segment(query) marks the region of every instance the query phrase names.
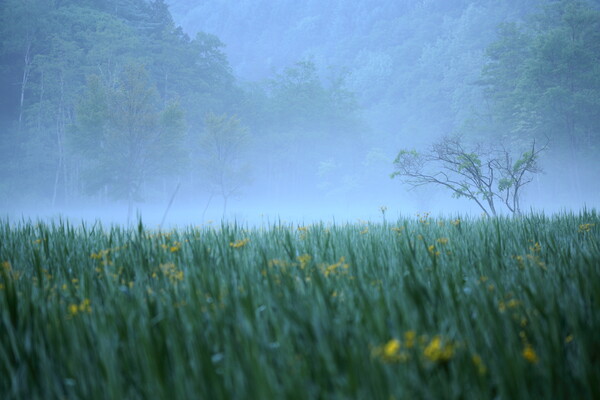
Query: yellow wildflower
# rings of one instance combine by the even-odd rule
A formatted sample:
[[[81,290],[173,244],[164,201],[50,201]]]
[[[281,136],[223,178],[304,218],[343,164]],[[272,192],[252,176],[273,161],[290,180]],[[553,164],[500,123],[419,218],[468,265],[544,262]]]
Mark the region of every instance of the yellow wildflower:
[[[444,245],[448,243],[449,239],[444,237],[437,239],[437,243]]]
[[[84,299],[79,305],[79,311],[81,312],[85,312],[90,313],[91,311],[91,303],[89,299]]]
[[[390,339],[385,345],[383,349],[383,355],[388,358],[391,358],[397,355],[398,351],[399,351],[401,346],[400,342],[396,339]]]
[[[326,277],[327,277],[331,274],[336,272],[340,268],[344,269],[348,269],[349,265],[344,262],[346,258],[342,256],[337,263],[327,266],[325,268],[323,272],[325,276]]]
[[[5,272],[10,272],[12,268],[11,263],[9,261],[6,261],[2,262],[2,267]]]
[[[595,226],[595,224],[587,223],[585,224],[580,224],[579,227],[579,232],[587,232],[591,230],[591,228]]]
[[[521,305],[521,302],[515,299],[511,299],[507,304],[508,308],[515,308]]]
[[[240,248],[245,246],[250,240],[249,238],[244,238],[246,239],[239,240],[235,242],[230,242],[229,245],[230,247],[235,248]]]
[[[506,306],[504,302],[502,301],[500,301],[498,305],[498,308],[500,312],[504,312],[506,310]]]
[[[487,369],[480,356],[476,354],[475,353],[472,357],[472,361],[475,366],[476,367],[479,374],[480,375],[484,375],[487,371]]]
[[[435,362],[444,362],[449,361],[452,357],[454,353],[454,346],[449,343],[442,344],[442,338],[437,334],[430,342],[424,350],[424,356],[429,360]]]
[[[68,308],[68,311],[71,316],[76,315],[78,313],[79,309],[78,305],[76,304],[70,304]]]
[[[540,252],[541,250],[541,244],[540,246],[539,242],[535,242],[535,244],[529,248],[531,252]]]
[[[435,256],[439,256],[440,255],[440,251],[436,251],[436,250],[434,245],[429,245],[428,248],[429,253]]]
[[[539,360],[537,355],[535,351],[531,345],[526,343],[525,347],[522,352],[523,357],[529,362],[532,363],[537,363]]]
[[[312,257],[308,254],[304,254],[297,257],[297,258],[300,263],[300,268],[303,269],[310,263]]]
[[[405,347],[409,349],[413,347],[414,347],[416,336],[416,332],[411,330],[404,333]]]
[[[572,342],[573,340],[573,336],[574,335],[570,334],[565,338],[565,343],[567,343],[567,344]]]

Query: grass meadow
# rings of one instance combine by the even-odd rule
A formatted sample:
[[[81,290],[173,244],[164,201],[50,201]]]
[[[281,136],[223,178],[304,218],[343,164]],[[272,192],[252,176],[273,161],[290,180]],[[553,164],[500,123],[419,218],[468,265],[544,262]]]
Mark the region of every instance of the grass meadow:
[[[378,223],[296,225],[279,223],[253,228],[232,224],[182,228],[170,231],[154,231],[140,222],[133,228],[61,222],[0,221],[0,396],[4,399],[550,399],[600,399],[600,219],[595,209],[578,212],[551,215],[533,214],[517,218],[433,218],[428,215]]]

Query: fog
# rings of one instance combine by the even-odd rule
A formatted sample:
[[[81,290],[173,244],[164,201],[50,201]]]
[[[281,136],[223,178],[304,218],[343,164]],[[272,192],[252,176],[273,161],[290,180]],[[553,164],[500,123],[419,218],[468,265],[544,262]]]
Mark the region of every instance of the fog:
[[[204,226],[235,222],[248,225],[383,222],[424,213],[442,217],[492,215],[492,211],[501,215],[519,214],[510,205],[518,204],[521,212],[557,212],[596,208],[600,205],[600,69],[600,1],[437,0],[423,1],[323,1],[225,0],[202,3],[188,0],[63,1],[59,2],[6,0],[0,6],[0,217],[13,222],[41,219],[133,224],[140,219],[149,227]],[[446,138],[460,138],[460,152],[439,154]]]

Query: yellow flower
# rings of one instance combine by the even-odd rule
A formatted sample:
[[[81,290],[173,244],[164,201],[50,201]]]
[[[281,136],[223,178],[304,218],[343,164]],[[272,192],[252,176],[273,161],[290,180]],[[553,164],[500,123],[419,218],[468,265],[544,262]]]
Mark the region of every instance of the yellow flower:
[[[444,237],[437,239],[437,243],[444,245],[448,243],[449,239]]]
[[[300,268],[303,269],[310,263],[312,257],[308,254],[304,254],[297,257],[297,258],[300,263]]]
[[[539,242],[535,242],[535,244],[531,247],[529,247],[530,251],[533,252],[540,252],[541,250],[541,244],[540,246]]]
[[[388,358],[391,358],[397,355],[398,351],[400,350],[401,344],[397,339],[390,339],[385,345],[383,349],[383,355]]]
[[[504,302],[502,301],[500,301],[498,305],[498,308],[500,312],[504,312],[506,310],[506,306]]]
[[[587,232],[591,230],[591,228],[595,226],[595,224],[587,223],[585,224],[580,224],[579,227],[579,232]]]
[[[337,263],[327,266],[325,268],[323,272],[325,276],[326,277],[327,277],[331,274],[336,272],[339,268],[346,269],[350,268],[348,264],[344,263],[345,259],[346,258],[342,256]]]
[[[480,375],[484,375],[487,371],[487,369],[480,356],[476,354],[475,353],[472,357],[472,361],[475,366],[476,367],[479,374]]]
[[[405,344],[406,348],[410,348],[414,347],[414,345],[416,337],[416,332],[411,330],[404,333]]]
[[[525,347],[522,352],[523,357],[529,362],[532,363],[537,363],[539,360],[537,355],[535,351],[531,345],[526,343]]]
[[[10,272],[12,268],[11,265],[12,264],[8,261],[4,261],[3,263],[2,261],[2,268],[3,268],[5,272]]]
[[[91,311],[91,303],[89,299],[84,299],[79,305],[79,311],[81,312],[85,312],[90,313]]]
[[[429,253],[433,255],[438,256],[440,255],[440,251],[436,251],[434,244],[427,247],[429,248],[428,249]]]
[[[424,356],[431,361],[436,362],[445,362],[451,359],[454,353],[454,347],[451,343],[446,343],[442,345],[442,341],[441,337],[437,334],[430,342],[424,350]]]
[[[68,311],[71,316],[76,315],[78,313],[79,309],[78,305],[76,304],[70,304],[68,307]]]
[[[230,242],[229,245],[230,247],[235,248],[240,248],[245,246],[250,240],[249,238],[244,238],[246,239],[239,240],[235,242]]]
[[[450,221],[451,224],[455,226],[459,226],[461,222],[461,220],[460,219],[457,219]]]
[[[568,335],[565,339],[565,343],[567,343],[567,344],[572,342],[573,340],[573,335],[572,334]]]
[[[507,304],[508,308],[515,308],[519,306],[520,306],[521,302],[515,299],[511,299]]]
[[[370,228],[366,227],[361,231],[360,230],[360,234],[364,234],[368,233],[369,229]]]

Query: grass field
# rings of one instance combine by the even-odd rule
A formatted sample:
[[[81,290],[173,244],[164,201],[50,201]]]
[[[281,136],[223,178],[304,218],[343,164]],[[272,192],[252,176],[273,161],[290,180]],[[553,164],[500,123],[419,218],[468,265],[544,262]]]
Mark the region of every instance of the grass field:
[[[571,214],[485,219],[435,219],[425,215],[392,222],[302,226],[281,224],[252,229],[234,225],[192,227],[166,232],[153,231],[140,223],[136,228],[104,227],[99,224],[75,226],[65,223],[0,222],[0,397],[4,399],[414,399],[600,399],[600,218],[594,210]]]

